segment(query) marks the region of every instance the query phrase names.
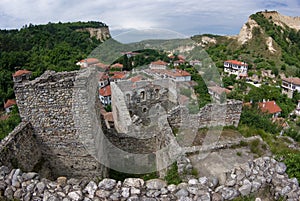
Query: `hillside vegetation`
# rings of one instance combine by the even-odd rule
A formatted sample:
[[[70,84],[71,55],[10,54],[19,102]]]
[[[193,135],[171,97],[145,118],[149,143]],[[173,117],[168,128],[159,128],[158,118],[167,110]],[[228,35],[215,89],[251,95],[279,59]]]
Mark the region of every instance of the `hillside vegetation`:
[[[0,30],[0,101],[0,105],[3,105],[3,101],[9,98],[13,98],[13,90],[12,73],[19,69],[25,69],[33,71],[33,77],[36,77],[42,74],[45,70],[68,71],[78,69],[78,66],[75,65],[77,61],[88,56],[91,51],[100,44],[100,41],[93,37],[92,38],[88,32],[77,31],[77,29],[90,27],[93,28],[97,28],[106,27],[106,25],[100,22],[77,22],[73,23],[49,23],[46,25],[27,25],[19,30]]]

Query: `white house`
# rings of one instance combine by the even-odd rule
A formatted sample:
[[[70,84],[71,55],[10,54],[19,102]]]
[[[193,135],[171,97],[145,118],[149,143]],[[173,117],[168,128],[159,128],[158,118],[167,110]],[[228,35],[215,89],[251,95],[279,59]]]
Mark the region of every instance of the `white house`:
[[[222,95],[225,94],[231,93],[229,92],[231,91],[225,88],[223,88],[219,86],[209,86],[208,88],[208,92],[214,100],[218,102],[222,101],[221,98],[222,100]],[[225,96],[224,97],[225,99]]]
[[[84,59],[76,63],[77,66],[78,64],[81,68],[85,68],[98,64],[99,62],[99,60],[95,58],[86,58],[88,59]]]
[[[198,65],[201,66],[202,64],[202,62],[198,60],[193,60],[188,63],[192,66]]]
[[[174,66],[177,66],[185,64],[185,60],[179,59],[181,60],[178,60],[173,62]]]
[[[167,70],[165,71],[165,75],[174,80],[175,81],[191,81],[191,77],[190,73],[187,72],[187,71],[176,69],[172,69],[174,70]]]
[[[282,86],[282,92],[283,94],[287,94],[289,98],[292,98],[293,97],[293,93],[296,89],[299,93],[300,91],[300,78],[296,77],[292,77],[288,78],[284,78],[282,79],[282,83],[281,88]]]
[[[268,114],[272,115],[272,118],[276,118],[280,115],[282,110],[281,109],[276,103],[275,101],[263,101],[258,104],[258,106],[262,112],[264,112]]]
[[[153,75],[158,78],[169,78],[174,80],[175,81],[183,81],[188,82],[186,81],[191,81],[191,75],[187,71],[178,69],[174,69],[170,70],[152,70],[146,71],[149,75]]]
[[[20,82],[24,81],[29,80],[30,76],[31,78],[32,73],[31,71],[25,70],[20,70],[16,71],[12,76],[13,76],[13,81],[16,82]]]
[[[12,99],[8,99],[4,105],[4,110],[5,108],[6,113],[10,113],[13,106],[16,105],[16,101]]]
[[[235,75],[237,75],[237,77],[246,77],[247,75],[248,68],[248,64],[246,63],[235,60],[228,60],[224,62],[224,72]]]
[[[167,63],[163,61],[159,60],[157,61],[149,63],[151,64],[149,65],[150,69],[155,70],[165,70],[167,66]]]
[[[99,89],[99,98],[102,104],[105,105],[110,105],[111,103],[111,86],[109,85],[106,86]]]
[[[107,86],[109,83],[109,76],[106,74],[108,73],[102,72],[99,73],[99,78],[98,82],[99,88],[101,88]]]

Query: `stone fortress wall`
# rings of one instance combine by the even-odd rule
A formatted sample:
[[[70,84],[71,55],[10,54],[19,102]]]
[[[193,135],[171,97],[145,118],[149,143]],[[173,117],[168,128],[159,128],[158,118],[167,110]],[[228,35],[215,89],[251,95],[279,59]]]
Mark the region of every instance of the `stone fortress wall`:
[[[42,158],[42,154],[37,143],[36,137],[33,131],[31,124],[27,122],[22,122],[5,138],[1,141],[0,148],[0,165],[6,164],[5,165],[10,168],[20,168],[25,171],[30,171],[34,170],[37,165],[38,165]]]
[[[81,86],[75,86],[76,79],[80,73],[78,71],[58,73],[47,71],[40,77],[32,81],[26,81],[16,83],[14,88],[19,111],[23,122],[29,122],[32,126],[32,131],[36,138],[37,143],[44,159],[48,162],[54,176],[62,175],[75,177],[88,176],[101,176],[103,167],[89,154],[82,143],[79,138],[78,129],[74,117],[73,105],[75,89],[87,90],[91,74],[85,77],[84,81]],[[81,106],[84,103],[82,99]],[[90,95],[96,95],[95,93]]]

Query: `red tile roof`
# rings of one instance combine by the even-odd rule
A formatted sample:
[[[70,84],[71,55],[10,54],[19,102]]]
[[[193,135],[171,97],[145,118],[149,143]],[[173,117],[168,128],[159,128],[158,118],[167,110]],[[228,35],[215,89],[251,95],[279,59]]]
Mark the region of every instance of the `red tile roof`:
[[[99,62],[99,63],[94,64],[96,65],[96,66],[105,70],[110,66],[105,64]]]
[[[138,76],[135,76],[130,79],[132,83],[133,82],[137,82],[141,80],[142,80],[143,77],[140,75],[136,75]]]
[[[88,59],[84,59],[79,62],[83,63],[87,63],[88,65],[93,64],[99,63],[99,60],[95,58],[86,58]]]
[[[12,99],[8,99],[6,103],[4,104],[4,108],[8,108],[14,105],[16,105],[16,101]]]
[[[105,72],[100,72],[99,75],[99,81],[107,80],[109,77]]]
[[[179,55],[177,56],[179,60],[185,60],[185,57],[183,55]]]
[[[103,114],[104,119],[110,122],[114,122],[113,116],[112,112],[107,112]]]
[[[111,86],[109,85],[104,87],[100,89],[99,88],[99,93],[100,95],[105,97],[106,96],[111,96]]]
[[[117,72],[113,72],[113,76],[111,76],[111,78],[112,80],[117,79],[122,79],[126,77],[126,72],[121,72],[115,71]]]
[[[283,78],[282,80],[296,85],[300,85],[300,78],[296,77],[291,77],[289,78]]]
[[[220,94],[224,93],[224,92],[228,94],[229,92],[230,94],[230,90],[229,90],[225,88],[223,88],[219,86],[211,86],[207,88],[215,93]]]
[[[235,60],[229,60],[225,61],[225,62],[237,65],[244,66],[248,66],[248,64],[246,63]]]
[[[112,65],[111,64],[111,68],[123,68],[123,64],[117,63]]]
[[[23,75],[33,73],[31,71],[25,70],[20,70],[16,71],[13,75],[13,77],[15,77]]]
[[[167,65],[167,63],[163,61],[159,60],[157,61],[151,62],[151,65],[163,65],[163,66]]]
[[[174,70],[168,70],[167,69],[166,74],[176,77],[183,77],[190,76],[190,72],[189,74],[188,72],[183,70],[176,69]]]
[[[185,61],[181,59],[173,62],[176,63],[180,64],[185,62]]]
[[[260,102],[258,105],[262,112],[266,112],[270,114],[274,114],[282,111],[280,107],[277,105],[275,101],[268,101],[266,102]]]

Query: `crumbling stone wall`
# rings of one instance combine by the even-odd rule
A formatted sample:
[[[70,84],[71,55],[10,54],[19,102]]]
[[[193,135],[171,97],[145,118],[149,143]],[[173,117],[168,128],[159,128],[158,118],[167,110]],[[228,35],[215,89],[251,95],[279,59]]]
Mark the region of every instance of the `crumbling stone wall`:
[[[87,180],[68,179],[64,177],[57,178],[57,181],[51,181],[40,178],[38,174],[34,173],[23,173],[18,169],[11,170],[5,166],[0,167],[0,194],[9,199],[32,200],[127,200],[212,200],[216,201],[229,200],[242,196],[247,196],[260,190],[266,188],[270,189],[270,198],[278,199],[283,198],[290,201],[298,201],[300,197],[300,190],[298,181],[294,178],[288,178],[286,172],[286,166],[282,163],[278,162],[272,158],[264,157],[245,163],[229,172],[224,185],[220,185],[218,179],[212,176],[191,179],[184,183],[178,185],[168,184],[164,181],[159,179],[154,179],[146,181],[138,178],[126,178],[123,182],[112,179],[104,179],[98,182]]]
[[[20,168],[24,171],[33,171],[35,166],[40,162],[42,154],[36,141],[36,137],[34,133],[33,129],[30,123],[25,122],[21,122],[9,135],[0,142],[0,164],[4,165],[10,168]]]
[[[177,104],[177,99],[176,84],[174,81],[167,79],[160,80],[146,81],[141,81],[133,83],[130,81],[121,81],[117,83],[111,83],[112,89],[112,100],[113,114],[117,131],[125,133],[129,132],[131,125],[139,123],[146,126],[151,123],[151,118],[157,110],[158,105],[162,107],[166,112],[172,108]]]
[[[76,87],[82,90],[88,90],[89,82],[93,81],[92,76],[97,76],[91,74],[83,79],[83,86],[75,86],[76,78],[85,71],[64,72],[58,73],[47,71],[40,77],[32,81],[20,83],[16,83],[14,88],[17,102],[22,120],[30,123],[36,135],[36,139],[43,156],[49,163],[54,175],[61,175],[77,177],[87,176],[91,177],[98,176],[102,176],[103,168],[101,164],[88,152],[79,136],[78,128],[74,120],[74,99]],[[96,95],[97,89],[90,96]],[[92,105],[94,107],[95,101]]]
[[[199,128],[219,126],[228,126],[232,125],[236,127],[238,126],[242,109],[242,102],[237,100],[227,100],[227,103],[217,104],[208,104],[201,108],[197,114],[191,114],[186,107],[179,106],[174,108],[169,112],[168,116],[168,120],[171,126],[179,128],[180,127],[184,127],[187,125],[192,128]],[[188,124],[185,123],[188,122]]]

